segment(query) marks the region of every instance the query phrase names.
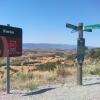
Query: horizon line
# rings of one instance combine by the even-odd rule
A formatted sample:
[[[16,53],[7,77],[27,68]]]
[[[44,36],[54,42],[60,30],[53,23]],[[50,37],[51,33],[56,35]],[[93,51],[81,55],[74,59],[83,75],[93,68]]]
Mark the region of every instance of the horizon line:
[[[31,43],[33,42],[28,43],[30,42],[26,43],[27,42],[21,44],[46,44],[50,45],[48,44],[57,45],[68,45],[77,46],[77,44],[71,44],[59,43]],[[99,46],[96,46],[86,45],[84,46],[91,47],[100,48]]]

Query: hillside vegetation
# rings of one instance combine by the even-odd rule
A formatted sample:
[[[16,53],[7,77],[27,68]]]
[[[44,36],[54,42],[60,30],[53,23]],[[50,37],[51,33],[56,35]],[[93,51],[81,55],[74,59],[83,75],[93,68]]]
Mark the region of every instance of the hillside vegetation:
[[[70,52],[68,52],[64,50],[49,50],[45,51],[41,50],[43,51],[23,51],[23,56],[21,57],[12,58],[10,59],[11,65],[10,69],[11,83],[11,89],[27,89],[31,90],[38,87],[39,86],[48,84],[53,83],[61,82],[65,81],[62,79],[66,78],[65,79],[70,75],[72,75],[76,73],[76,69],[77,63],[75,59],[76,59],[76,51],[74,50]],[[90,49],[87,48],[85,51],[86,52],[85,57],[85,59],[83,67],[83,74],[86,75],[90,74],[95,75],[100,75],[100,48]],[[0,86],[2,90],[5,90],[7,88],[5,87],[6,81],[6,58],[1,58],[0,61]]]

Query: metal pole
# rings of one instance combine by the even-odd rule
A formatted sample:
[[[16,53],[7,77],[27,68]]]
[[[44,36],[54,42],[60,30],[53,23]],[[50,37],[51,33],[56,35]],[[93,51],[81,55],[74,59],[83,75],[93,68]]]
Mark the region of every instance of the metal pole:
[[[6,79],[6,93],[9,94],[10,92],[10,57],[7,57],[7,66]]]
[[[77,70],[77,85],[82,85],[82,61],[80,64],[78,61]],[[79,35],[78,39],[82,39],[83,37],[83,23],[79,23],[79,27],[78,25],[79,29]]]
[[[6,93],[9,94],[10,92],[10,63],[9,50],[6,51],[8,51],[7,54],[8,52],[7,57],[7,65],[6,68],[7,66],[6,71]],[[7,24],[7,26],[10,26],[10,24]]]

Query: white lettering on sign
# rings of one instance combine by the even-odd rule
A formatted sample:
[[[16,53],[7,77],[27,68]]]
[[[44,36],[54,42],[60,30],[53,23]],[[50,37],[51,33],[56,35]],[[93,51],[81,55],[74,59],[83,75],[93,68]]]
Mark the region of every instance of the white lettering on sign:
[[[14,31],[10,30],[3,29],[3,33],[14,34]]]

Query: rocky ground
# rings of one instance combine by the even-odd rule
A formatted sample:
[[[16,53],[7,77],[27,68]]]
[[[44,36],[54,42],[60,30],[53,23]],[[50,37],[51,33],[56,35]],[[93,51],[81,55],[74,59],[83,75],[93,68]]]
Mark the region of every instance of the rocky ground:
[[[100,100],[100,76],[93,76],[89,75],[91,76],[87,76],[83,78],[83,84],[82,86],[78,86],[76,85],[76,81],[74,80],[76,80],[75,76],[73,77],[71,77],[67,78],[65,83],[56,84],[45,86],[39,87],[38,89],[31,91],[27,91],[11,90],[11,94],[7,95],[1,91],[0,94],[0,100]]]

